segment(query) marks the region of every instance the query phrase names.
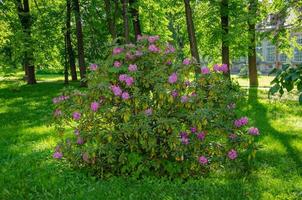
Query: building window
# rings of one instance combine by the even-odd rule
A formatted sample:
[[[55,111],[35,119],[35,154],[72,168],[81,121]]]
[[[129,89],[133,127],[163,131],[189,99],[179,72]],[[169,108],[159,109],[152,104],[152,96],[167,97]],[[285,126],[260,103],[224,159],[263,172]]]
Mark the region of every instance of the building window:
[[[257,60],[260,61],[264,60],[263,59],[263,55],[262,48],[261,46],[257,46],[256,49]]]
[[[287,58],[286,54],[282,53],[281,55],[280,53],[280,61],[282,62],[286,62],[287,60]]]
[[[294,53],[294,61],[297,62],[302,62],[302,51],[297,49],[298,48],[295,48]],[[297,43],[300,45],[302,45],[302,35],[298,35],[297,38]]]
[[[273,46],[267,46],[266,61],[270,62],[274,62],[275,60],[275,47]]]
[[[302,51],[300,51],[297,49],[295,49],[294,52],[294,61],[297,62],[302,62]]]

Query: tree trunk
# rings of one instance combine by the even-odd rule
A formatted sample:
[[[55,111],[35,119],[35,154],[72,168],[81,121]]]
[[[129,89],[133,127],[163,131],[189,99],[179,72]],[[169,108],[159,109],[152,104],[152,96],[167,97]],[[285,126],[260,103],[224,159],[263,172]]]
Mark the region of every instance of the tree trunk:
[[[115,21],[114,12],[112,12],[111,0],[104,0],[105,6],[106,16],[108,28],[113,40],[116,39],[117,35],[116,30]]]
[[[125,42],[126,44],[130,43],[129,25],[128,12],[128,0],[122,0],[122,11],[124,26],[124,34]]]
[[[249,73],[249,77],[250,87],[256,87],[258,86],[258,82],[256,60],[256,37],[255,22],[253,21],[256,16],[257,6],[257,1],[259,0],[250,0],[249,5],[250,20],[248,21],[249,31],[249,37],[250,41],[249,44],[248,61]]]
[[[26,48],[24,52],[23,59],[23,64],[25,71],[25,76],[27,79],[27,83],[30,84],[36,84],[35,72],[33,51],[31,43],[31,29],[32,23],[31,18],[29,5],[29,1],[27,0],[23,0],[22,4],[21,0],[17,0],[16,3],[18,14],[19,19],[21,23],[24,35],[23,41]]]
[[[83,36],[81,18],[80,11],[79,0],[73,0],[73,7],[75,15],[76,24],[77,40],[78,58],[79,65],[80,71],[81,82],[81,86],[85,86],[87,85],[85,80],[84,80],[86,77],[86,70],[84,54],[84,47]]]
[[[185,7],[186,21],[188,34],[190,45],[190,49],[192,57],[194,57],[199,64],[200,62],[200,60],[197,46],[195,32],[194,25],[192,17],[192,13],[190,5],[190,0],[184,0]],[[200,73],[200,69],[198,68],[195,69],[196,73]]]
[[[135,36],[135,40],[137,40],[137,36],[140,35],[142,35],[140,23],[139,18],[139,12],[137,2],[137,0],[129,0],[130,10],[131,15],[132,17],[132,21],[134,29]]]
[[[72,81],[76,81],[77,79],[77,75],[75,61],[74,51],[73,50],[71,38],[71,23],[70,25],[71,19],[71,0],[67,0],[66,3],[67,10],[66,21],[66,45],[68,57],[68,64],[70,67],[71,74],[72,78]]]
[[[229,34],[229,15],[228,0],[222,0],[221,4],[220,5],[221,24],[222,32],[222,49],[221,47],[222,53],[222,62],[223,64],[227,64],[228,68],[228,73],[225,74],[229,77],[230,77],[230,70],[229,51],[229,44],[228,40]]]
[[[69,83],[68,76],[69,76],[68,69],[68,61],[67,56],[68,58],[67,41],[67,31],[64,36],[65,40],[64,45],[65,43],[64,48],[64,83],[67,84]]]

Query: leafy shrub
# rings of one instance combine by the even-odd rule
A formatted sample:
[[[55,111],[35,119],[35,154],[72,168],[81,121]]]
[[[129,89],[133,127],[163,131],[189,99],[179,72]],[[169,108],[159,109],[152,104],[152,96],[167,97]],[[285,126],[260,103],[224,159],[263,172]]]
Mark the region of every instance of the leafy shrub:
[[[62,140],[55,149],[54,159],[66,158],[78,166],[91,168],[98,176],[105,177],[113,175],[131,175],[137,177],[144,175],[153,175],[173,177],[182,177],[197,176],[230,165],[240,167],[255,155],[255,141],[259,132],[257,128],[246,129],[248,119],[244,117],[237,119],[235,102],[241,99],[241,94],[238,86],[231,83],[224,73],[228,71],[226,65],[215,65],[213,69],[202,68],[200,74],[194,76],[194,68],[198,66],[189,58],[179,63],[175,60],[175,50],[172,45],[159,42],[158,36],[144,37],[140,38],[138,44],[115,47],[112,54],[99,67],[95,64],[91,65],[88,80],[89,85],[87,91],[65,91],[62,96],[53,99],[56,107],[54,112],[56,128]],[[75,132],[70,133],[68,126]]]
[[[289,92],[293,90],[296,86],[299,96],[299,101],[301,105],[302,103],[302,65],[299,65],[296,67],[286,64],[287,65],[283,65],[281,69],[278,69],[274,68],[270,74],[271,74],[275,73],[276,75],[272,82],[270,83],[274,85],[270,88],[269,93],[271,95],[273,95],[278,92],[281,96],[284,94],[284,88]]]

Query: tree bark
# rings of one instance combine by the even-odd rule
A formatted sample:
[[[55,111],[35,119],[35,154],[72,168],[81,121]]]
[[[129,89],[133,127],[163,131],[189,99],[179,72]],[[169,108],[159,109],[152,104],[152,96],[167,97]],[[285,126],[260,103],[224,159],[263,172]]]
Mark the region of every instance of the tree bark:
[[[250,17],[249,15],[250,20],[248,21],[249,33],[249,37],[250,41],[249,44],[248,61],[249,73],[249,77],[250,87],[257,87],[258,85],[257,65],[256,64],[256,32],[254,18],[256,17],[257,5],[257,1],[259,0],[250,0],[249,3],[249,11]]]
[[[220,6],[221,25],[222,31],[222,46],[221,50],[222,56],[222,62],[223,64],[227,64],[228,68],[228,73],[225,74],[229,77],[230,77],[230,70],[229,51],[229,44],[228,40],[229,32],[229,13],[228,0],[222,0]]]
[[[26,48],[24,51],[23,60],[23,64],[25,71],[25,75],[28,84],[36,84],[34,61],[34,59],[33,50],[31,44],[31,30],[32,22],[30,13],[29,0],[23,0],[23,4],[20,0],[16,0],[16,4],[18,13],[19,20],[20,20],[24,35],[23,41]]]
[[[130,36],[129,32],[130,33],[128,14],[128,0],[122,0],[122,11],[124,26],[124,34],[125,42],[126,44],[130,43]]]
[[[65,40],[64,45],[65,43],[64,48],[64,55],[65,53],[64,58],[64,84],[68,84],[69,83],[68,76],[69,78],[68,65],[69,63],[67,57],[68,57],[67,40],[67,31],[64,36]]]
[[[190,0],[184,0],[185,8],[186,21],[188,34],[190,45],[190,49],[192,57],[194,57],[199,64],[200,62],[200,60],[197,45],[196,41],[195,30],[193,21],[192,16],[192,12],[190,4]],[[199,73],[200,71],[200,69],[198,68],[196,68],[196,73]]]
[[[73,7],[75,15],[76,24],[77,40],[78,58],[80,72],[81,82],[81,86],[85,86],[87,85],[85,80],[86,76],[86,70],[84,52],[84,47],[83,36],[81,19],[80,8],[79,4],[79,0],[73,0]]]
[[[68,64],[70,67],[71,74],[72,80],[72,81],[76,81],[77,79],[77,75],[75,61],[74,51],[73,50],[71,38],[71,23],[70,25],[71,19],[71,0],[67,0],[66,3],[67,3],[66,8],[67,6],[66,26],[66,45],[68,57]]]
[[[106,17],[108,28],[113,40],[116,39],[117,35],[116,30],[115,21],[114,12],[112,12],[111,0],[104,0],[105,5]]]
[[[129,0],[130,10],[131,15],[132,17],[132,21],[134,29],[135,36],[135,40],[137,40],[137,36],[142,34],[139,18],[139,9],[137,3],[139,1],[135,0]]]

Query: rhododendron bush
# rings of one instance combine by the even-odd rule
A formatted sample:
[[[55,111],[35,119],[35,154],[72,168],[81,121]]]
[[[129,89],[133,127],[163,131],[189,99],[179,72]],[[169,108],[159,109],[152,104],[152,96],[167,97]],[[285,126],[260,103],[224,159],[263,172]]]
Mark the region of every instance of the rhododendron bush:
[[[101,177],[107,177],[113,175],[153,175],[175,177],[199,176],[212,170],[216,170],[225,166],[240,167],[255,155],[255,142],[260,132],[257,128],[248,126],[248,118],[237,114],[236,102],[241,99],[241,94],[237,85],[233,85],[226,77],[227,65],[216,65],[210,68],[204,67],[200,69],[200,74],[194,75],[195,68],[198,67],[194,60],[189,58],[177,63],[174,46],[161,42],[158,36],[142,36],[136,45],[131,44],[122,46],[114,47],[107,60],[100,63],[91,65],[88,77],[88,89],[81,92],[77,90],[63,92],[62,96],[54,98],[55,109],[54,114],[56,129],[63,140],[56,147],[53,157],[59,159],[66,159],[81,167],[88,167]]]

